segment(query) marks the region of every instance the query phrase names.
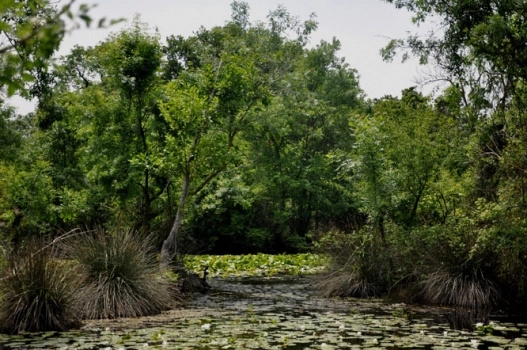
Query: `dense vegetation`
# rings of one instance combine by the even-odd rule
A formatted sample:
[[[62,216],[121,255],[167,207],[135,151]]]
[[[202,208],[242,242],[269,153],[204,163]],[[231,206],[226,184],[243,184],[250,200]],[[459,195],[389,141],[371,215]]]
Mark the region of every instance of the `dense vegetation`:
[[[388,0],[397,7],[412,10],[418,23],[431,16],[441,20],[443,30],[426,38],[395,39],[381,52],[388,61],[401,52],[404,59],[414,54],[437,67],[437,79],[445,82],[443,91],[436,97],[424,96],[410,86],[400,96],[369,100],[359,86],[358,73],[338,57],[339,40],[310,43],[310,34],[318,27],[312,17],[303,22],[280,7],[270,12],[266,22],[250,23],[248,4],[234,1],[231,21],[220,27],[198,29],[191,37],[171,36],[164,41],[137,18],[131,26],[93,47],[77,47],[50,68],[47,63],[59,43],[64,27],[43,27],[44,36],[15,28],[37,17],[46,23],[60,15],[45,1],[28,1],[24,12],[18,8],[2,24],[13,36],[12,45],[2,49],[1,88],[39,100],[35,112],[24,116],[3,104],[0,108],[0,218],[2,239],[15,248],[36,235],[55,237],[75,227],[103,227],[110,232],[135,232],[140,238],[150,234],[165,266],[182,253],[274,253],[307,251],[315,247],[334,256],[331,273],[323,284],[326,295],[395,295],[409,299],[482,308],[497,303],[520,303],[525,300],[527,259],[527,213],[525,172],[527,168],[525,106],[527,4],[522,0],[495,2]]]
[[[185,266],[191,271],[201,274],[206,267],[206,272],[208,277],[218,277],[263,276],[268,277],[285,275],[289,276],[294,275],[298,275],[317,274],[324,270],[327,264],[327,259],[323,256],[309,253],[272,255],[258,253],[260,254],[234,255],[187,255],[184,259]]]

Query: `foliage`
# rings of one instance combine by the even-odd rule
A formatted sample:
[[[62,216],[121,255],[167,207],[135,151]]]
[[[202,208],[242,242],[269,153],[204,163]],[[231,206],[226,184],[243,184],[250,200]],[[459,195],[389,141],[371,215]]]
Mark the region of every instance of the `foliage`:
[[[390,286],[390,265],[389,254],[380,242],[376,242],[375,235],[370,231],[365,230],[357,233],[347,234],[339,232],[331,232],[321,238],[318,249],[331,257],[329,268],[315,286],[320,295],[327,297],[338,296],[371,297],[385,294]]]
[[[160,126],[156,104],[158,82],[156,74],[160,66],[161,54],[158,36],[148,33],[148,28],[137,19],[130,27],[111,37],[96,47],[88,49],[85,53],[75,52],[69,57],[76,66],[68,68],[75,71],[82,69],[86,70],[81,77],[87,81],[88,86],[77,91],[78,103],[70,103],[71,97],[69,93],[59,98],[57,102],[66,103],[69,123],[78,123],[75,138],[80,142],[75,154],[89,192],[97,201],[90,203],[96,215],[117,216],[139,230],[147,231],[151,223],[159,213],[155,207],[166,186],[167,179],[160,174],[155,152],[161,147],[158,134]],[[102,77],[100,82],[97,81],[97,75]],[[80,115],[90,117],[79,119]],[[105,212],[103,206],[111,210]],[[70,79],[68,74],[64,79]]]
[[[320,255],[304,253],[305,254],[283,254],[279,255],[261,254],[235,255],[189,255],[185,256],[184,261],[185,265],[188,269],[197,273],[201,273],[205,267],[209,268],[209,275],[213,277],[218,276],[224,277],[233,276],[270,276],[283,274],[292,275],[309,274],[318,273],[323,270],[327,261],[325,257]]]
[[[18,240],[25,236],[35,235],[39,232],[47,232],[49,228],[54,222],[56,217],[52,211],[52,206],[49,200],[52,192],[51,187],[51,180],[46,171],[48,168],[48,163],[44,161],[35,159],[30,159],[35,161],[31,164],[16,166],[11,164],[0,167],[0,173],[2,174],[1,183],[3,188],[2,195],[2,213],[1,217],[5,222],[9,223],[9,230],[6,234],[7,237]]]
[[[165,45],[138,19],[129,27],[92,48],[76,47],[51,70],[39,72],[31,92],[39,101],[36,113],[27,117],[28,124],[16,164],[8,164],[3,172],[10,175],[0,193],[2,216],[11,237],[69,227],[101,224],[109,228],[120,222],[144,232],[154,232],[158,240],[166,239],[168,228],[189,233],[189,240],[219,252],[222,241],[235,237],[238,251],[308,251],[312,231],[322,231],[336,221],[347,222],[347,213],[357,213],[351,198],[348,179],[334,177],[344,153],[353,143],[348,137],[349,112],[364,105],[356,71],[346,65],[337,55],[340,45],[338,41],[324,42],[308,50],[309,35],[316,27],[313,17],[303,22],[292,16],[282,7],[271,13],[268,23],[249,22],[247,3],[235,3],[232,20],[224,26],[200,30],[188,38],[170,37]],[[209,226],[222,227],[216,232],[205,229]]]
[[[432,31],[425,39],[412,34],[406,39],[393,39],[383,51],[384,59],[391,59],[398,51],[405,51],[403,58],[407,58],[411,55],[418,56],[422,63],[430,62],[438,66],[439,74],[432,78],[450,83],[460,89],[463,97],[463,103],[474,117],[491,116],[494,111],[503,111],[509,108],[511,101],[518,99],[517,89],[523,85],[523,80],[527,77],[524,63],[525,49],[521,43],[527,34],[523,12],[524,3],[520,0],[497,2],[488,0],[475,2],[453,1],[448,2],[404,0],[387,0],[400,8],[405,8],[413,12],[416,25],[434,17],[443,30]],[[470,128],[477,127],[476,119],[471,119]]]
[[[332,257],[332,267],[321,284],[321,292],[326,295],[376,295],[388,293],[395,297],[441,304],[450,304],[481,309],[494,305],[500,294],[496,286],[497,260],[491,247],[476,243],[480,234],[469,217],[474,215],[457,207],[470,193],[467,162],[458,121],[439,109],[434,109],[429,100],[412,89],[404,90],[401,100],[389,97],[373,102],[371,115],[355,121],[356,151],[347,170],[353,174],[361,211],[368,215],[368,222],[360,231],[347,234],[330,235],[321,242],[323,249]]]
[[[26,84],[35,80],[34,76],[37,71],[46,71],[49,61],[67,32],[79,26],[79,21],[89,27],[93,20],[89,13],[91,6],[82,3],[75,12],[73,6],[74,0],[67,1],[59,7],[49,0],[32,0],[28,1],[6,0],[0,6],[1,19],[0,24],[3,40],[0,46],[0,59],[1,63],[0,76],[0,88],[7,88],[8,95],[12,95],[17,92],[27,95]],[[98,20],[98,27],[105,27],[107,18],[102,18]],[[110,25],[118,22],[121,20],[110,20]]]
[[[381,223],[386,218],[400,225],[410,227],[431,219],[420,217],[421,209],[425,204],[424,212],[439,210],[435,192],[440,189],[436,186],[449,178],[454,170],[450,166],[453,158],[461,151],[463,146],[458,143],[456,134],[450,129],[456,126],[456,121],[438,113],[429,106],[428,99],[411,89],[403,91],[402,99],[385,98],[375,102],[372,108],[372,115],[356,121],[355,125],[357,157],[352,169],[357,181],[357,188],[362,210],[364,210],[382,233]],[[448,196],[445,192],[442,196],[448,201]]]
[[[282,80],[272,87],[273,97],[265,107],[257,111],[251,128],[247,128],[241,136],[248,168],[237,177],[230,176],[213,184],[204,198],[205,203],[214,197],[218,201],[214,211],[220,215],[210,216],[212,210],[208,208],[197,217],[196,232],[211,235],[215,240],[214,244],[220,249],[224,240],[234,241],[238,249],[243,241],[262,243],[259,248],[247,244],[245,249],[263,249],[267,252],[302,252],[309,248],[311,234],[315,231],[323,231],[338,219],[353,211],[352,184],[335,175],[341,166],[340,154],[352,146],[349,123],[351,112],[362,107],[362,94],[355,71],[346,65],[337,55],[340,45],[336,39],[331,42],[322,42],[313,49],[306,50],[304,56],[295,55],[289,58],[288,64],[294,67],[293,71],[284,74]],[[204,229],[212,225],[222,227],[216,232]],[[211,220],[219,220],[217,224],[212,224]],[[255,235],[258,240],[248,240]]]
[[[490,307],[496,305],[498,292],[493,282],[489,279],[485,277],[482,271],[474,270],[471,275],[461,272],[450,273],[440,268],[438,271],[428,274],[422,282],[423,286],[423,296],[426,301],[430,303],[444,305],[453,305],[470,308],[477,310],[485,309]]]
[[[485,324],[481,322],[476,323],[475,327],[477,331],[480,335],[492,335],[494,331],[495,325],[496,324],[492,321],[491,321],[487,324]]]
[[[0,150],[2,150],[0,157],[0,161],[14,161],[17,157],[17,150],[21,143],[21,137],[20,133],[16,129],[16,123],[12,120],[14,120],[14,110],[11,108],[6,108],[0,105]]]
[[[17,1],[10,0],[1,2],[0,9],[1,16],[0,23],[3,39],[0,48],[0,89],[9,96],[18,93],[23,97],[29,98],[38,97],[40,110],[36,115],[18,116],[10,107],[6,107],[2,98],[0,129],[1,140],[0,145],[1,162],[0,167],[1,176],[0,191],[1,224],[7,226],[6,237],[17,241],[23,237],[50,231],[50,227],[59,226],[66,229],[74,221],[78,222],[86,218],[82,213],[85,209],[83,201],[86,192],[78,192],[82,178],[73,155],[76,150],[76,138],[72,136],[71,126],[62,121],[63,110],[55,103],[50,103],[51,90],[56,87],[54,76],[50,73],[53,56],[66,33],[83,23],[89,26],[94,20],[89,14],[92,6],[81,4],[76,8],[73,1],[65,2],[60,6],[46,0]],[[59,121],[47,135],[40,134],[37,126],[50,127],[49,120]],[[106,27],[106,19],[102,18],[97,22],[99,27]],[[117,22],[112,20],[109,25]]]
[[[179,204],[172,228],[162,247],[161,262],[167,264],[178,252],[177,242],[179,238],[187,202],[202,192],[223,173],[243,164],[243,153],[239,151],[242,147],[238,141],[243,134],[251,129],[256,120],[256,116],[272,99],[275,85],[288,74],[291,61],[300,56],[315,25],[311,20],[301,23],[290,16],[284,8],[280,8],[270,14],[268,23],[252,25],[248,22],[247,4],[233,4],[232,21],[223,27],[215,27],[209,30],[202,29],[189,39],[169,37],[167,51],[174,62],[167,62],[165,76],[174,79],[166,85],[165,98],[160,101],[160,111],[168,124],[170,134],[167,138],[167,150],[174,161],[170,173],[177,171],[181,182]]]
[[[0,332],[11,333],[45,331],[64,331],[80,325],[80,317],[75,300],[76,277],[74,271],[58,259],[55,249],[44,239],[33,239],[25,245],[15,249],[7,247],[3,248],[5,266],[2,266],[2,277],[0,281],[1,298],[0,303]]]
[[[72,259],[78,267],[77,272],[81,280],[77,288],[77,297],[80,309],[86,318],[109,318],[145,316],[155,314],[169,308],[172,304],[170,285],[160,278],[158,274],[158,264],[150,240],[132,231],[119,230],[115,232],[108,233],[101,229],[93,231],[88,231],[70,238],[64,242],[64,248],[67,258]]]
[[[233,1],[231,20],[221,26],[199,29],[190,37],[170,36],[165,42],[137,18],[132,25],[93,47],[76,47],[50,70],[45,68],[65,29],[62,19],[71,9],[53,10],[45,0],[26,2],[7,2],[14,6],[0,24],[14,40],[0,52],[6,61],[0,73],[10,90],[22,89],[30,72],[35,83],[28,93],[39,100],[36,112],[22,117],[2,104],[0,111],[0,229],[3,238],[16,244],[37,233],[53,234],[82,224],[118,232],[120,226],[131,227],[139,236],[152,233],[164,266],[178,260],[178,253],[259,253],[306,252],[318,245],[332,258],[324,289],[326,295],[398,295],[407,299],[482,308],[501,301],[524,303],[527,289],[527,182],[526,121],[525,19],[522,2],[390,0],[395,6],[413,11],[415,24],[434,17],[444,27],[425,38],[395,39],[381,52],[388,61],[400,52],[437,65],[437,79],[448,85],[434,97],[421,95],[414,86],[403,90],[401,96],[367,100],[359,85],[359,73],[338,56],[341,43],[336,39],[310,44],[310,37],[317,25],[312,16],[303,22],[281,6],[270,12],[267,22],[250,22],[248,3]],[[241,264],[254,273],[298,272],[296,265],[281,261],[277,267],[256,255],[249,258],[212,259],[205,263],[222,275]],[[38,18],[44,26],[28,32],[27,22]],[[250,266],[250,260],[268,268],[268,272]],[[89,21],[85,7],[79,19]]]
[[[524,48],[521,43],[526,38],[524,9],[523,1],[508,1],[497,3],[490,1],[470,2],[456,1],[446,2],[403,0],[389,0],[399,8],[406,8],[414,13],[414,22],[420,23],[432,17],[439,21],[443,29],[430,34],[426,39],[412,36],[406,39],[394,39],[383,52],[387,59],[393,58],[393,54],[403,51],[406,58],[411,54],[418,55],[423,62],[433,62],[439,68],[440,76],[435,77],[450,84],[436,106],[442,111],[450,114],[459,124],[459,135],[470,146],[465,155],[464,166],[456,162],[457,173],[462,177],[451,178],[460,190],[451,219],[455,220],[439,230],[443,232],[454,226],[456,220],[461,220],[464,231],[457,229],[446,240],[455,253],[462,251],[465,257],[457,262],[463,267],[449,272],[454,280],[459,273],[471,283],[477,280],[483,291],[496,288],[508,301],[523,303],[525,286],[525,246],[520,241],[524,241],[524,223],[523,186],[526,160],[524,152],[519,148],[525,138],[525,99],[524,82],[526,77],[524,64]],[[467,262],[472,272],[463,271]],[[486,262],[474,264],[475,260]],[[429,271],[431,278],[435,272]]]

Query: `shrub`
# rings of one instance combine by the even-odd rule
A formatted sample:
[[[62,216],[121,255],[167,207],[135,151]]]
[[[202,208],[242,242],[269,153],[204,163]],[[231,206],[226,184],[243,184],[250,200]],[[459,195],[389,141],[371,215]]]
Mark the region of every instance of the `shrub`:
[[[339,296],[343,297],[347,296],[358,297],[363,297],[374,296],[378,294],[378,292],[374,284],[370,283],[367,279],[360,275],[352,272],[347,272],[343,269],[339,271],[334,271],[324,276],[320,282],[315,285],[321,296],[326,297]]]
[[[386,292],[389,286],[390,264],[388,252],[381,242],[376,239],[370,231],[364,230],[356,233],[346,234],[338,232],[330,234],[322,239],[320,249],[331,258],[331,262],[328,271],[316,285],[319,292],[322,296],[346,296],[363,297],[378,296]]]
[[[478,268],[473,269],[467,272],[458,271],[452,272],[441,267],[436,271],[425,276],[421,283],[423,296],[425,301],[430,303],[444,305],[451,305],[476,309],[481,310],[487,309],[495,304],[498,298],[499,293],[493,282],[489,279],[485,277],[484,273]]]
[[[80,326],[80,319],[74,305],[73,288],[75,284],[71,268],[58,261],[50,245],[46,245],[44,240],[33,240],[14,251],[5,247],[5,257],[4,272],[0,282],[1,297],[0,302],[0,330],[5,333],[17,333],[23,331],[61,331]]]
[[[81,279],[78,292],[78,301],[83,311],[83,316],[90,319],[126,317],[136,317],[156,314],[171,307],[173,303],[171,291],[171,285],[160,277],[158,262],[150,240],[131,231],[118,230],[112,234],[108,234],[102,230],[98,229],[75,237],[65,242],[64,250],[69,258],[76,261]]]
[[[480,239],[481,231],[477,229],[467,220],[460,220],[455,223],[449,223],[439,226],[416,230],[414,240],[420,244],[415,244],[414,250],[420,257],[420,263],[416,270],[419,280],[416,286],[419,294],[424,302],[435,304],[456,306],[482,310],[495,306],[500,298],[500,291],[496,284],[497,258],[492,249],[481,244]]]

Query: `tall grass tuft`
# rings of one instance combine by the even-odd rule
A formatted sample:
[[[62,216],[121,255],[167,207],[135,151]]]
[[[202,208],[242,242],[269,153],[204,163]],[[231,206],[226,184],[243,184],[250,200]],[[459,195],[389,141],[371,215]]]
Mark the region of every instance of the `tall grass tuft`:
[[[4,271],[0,280],[1,297],[0,302],[0,332],[14,334],[24,331],[62,331],[80,326],[80,319],[75,308],[73,293],[74,279],[72,271],[66,264],[57,260],[51,245],[46,245],[44,240],[33,240],[14,251],[8,248],[5,249],[5,262],[2,267]]]
[[[118,230],[110,234],[100,229],[74,237],[65,242],[64,250],[69,258],[76,261],[81,279],[78,291],[78,301],[85,318],[92,319],[128,317],[136,317],[156,314],[173,306],[173,301],[170,284],[160,278],[157,259],[150,240],[132,231]]]
[[[328,234],[321,243],[321,251],[331,257],[331,262],[327,272],[322,277],[315,287],[320,295],[326,297],[340,296],[365,297],[378,296],[386,293],[388,286],[388,274],[390,269],[387,253],[382,245],[374,239],[370,232],[364,231],[359,233],[347,234],[336,232]]]
[[[499,296],[499,291],[491,280],[485,277],[484,273],[480,269],[474,268],[469,272],[457,271],[453,272],[441,267],[434,272],[425,276],[421,283],[424,301],[434,304],[458,306],[479,310],[485,310],[495,305]]]
[[[476,310],[480,312],[487,310],[497,305],[502,299],[500,289],[496,283],[497,269],[497,263],[495,254],[492,249],[478,243],[479,231],[472,229],[472,223],[461,220],[453,224],[417,231],[416,241],[420,243],[413,248],[420,256],[420,263],[416,270],[417,282],[416,291],[424,302],[434,304],[454,306]]]
[[[344,297],[348,296],[355,297],[366,297],[380,295],[374,283],[370,283],[364,276],[343,270],[339,271],[333,271],[325,275],[314,287],[318,290],[318,294],[323,297],[330,297],[339,296]]]

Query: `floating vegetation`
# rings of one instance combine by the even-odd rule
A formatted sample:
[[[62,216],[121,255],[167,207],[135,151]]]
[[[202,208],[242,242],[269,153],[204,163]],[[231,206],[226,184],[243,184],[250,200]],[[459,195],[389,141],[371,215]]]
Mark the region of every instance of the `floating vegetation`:
[[[303,254],[288,254],[276,255],[264,254],[232,255],[187,255],[184,260],[187,268],[196,273],[201,273],[207,266],[210,277],[256,276],[295,275],[306,274],[312,274],[320,272],[327,266],[327,257],[316,254],[305,253]]]
[[[527,347],[527,324],[498,321],[473,325],[486,328],[483,335],[481,328],[472,330],[452,330],[447,323],[437,322],[434,316],[451,311],[446,308],[435,308],[425,309],[403,304],[391,304],[378,299],[337,298],[333,299],[319,298],[310,293],[310,281],[307,277],[291,276],[241,277],[225,279],[210,279],[211,292],[192,301],[183,309],[169,311],[161,315],[141,318],[88,321],[81,330],[65,332],[25,333],[13,336],[0,336],[0,348],[7,349],[190,349],[311,349],[442,349],[453,348],[476,349],[498,348],[505,349],[522,349]],[[492,327],[492,335],[487,331]]]

